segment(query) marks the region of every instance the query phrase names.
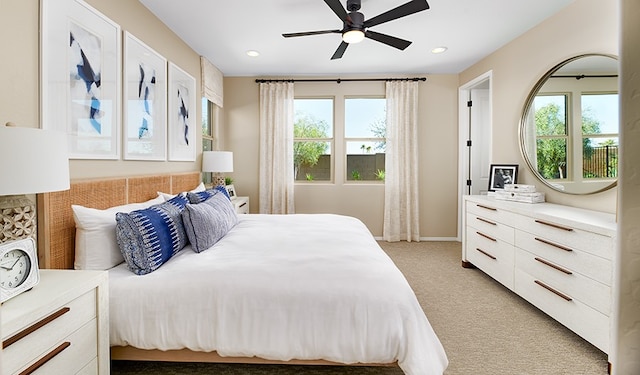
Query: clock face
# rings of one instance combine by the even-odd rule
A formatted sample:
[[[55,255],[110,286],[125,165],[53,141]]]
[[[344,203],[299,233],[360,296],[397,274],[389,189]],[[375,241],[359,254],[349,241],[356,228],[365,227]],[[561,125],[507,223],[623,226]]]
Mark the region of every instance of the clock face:
[[[4,254],[0,259],[0,286],[4,289],[12,289],[16,288],[25,282],[30,273],[31,267],[31,262],[27,253],[21,249],[14,249],[6,252]]]

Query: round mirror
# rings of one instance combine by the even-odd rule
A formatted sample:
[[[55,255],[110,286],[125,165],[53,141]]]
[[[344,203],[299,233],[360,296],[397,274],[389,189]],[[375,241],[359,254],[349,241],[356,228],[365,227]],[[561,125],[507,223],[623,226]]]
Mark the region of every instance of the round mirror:
[[[586,54],[567,59],[552,68],[538,81],[525,102],[519,130],[521,152],[529,168],[541,182],[555,190],[570,194],[589,194],[604,191],[616,185],[618,172],[619,127],[618,112],[618,60],[613,56],[598,54]]]

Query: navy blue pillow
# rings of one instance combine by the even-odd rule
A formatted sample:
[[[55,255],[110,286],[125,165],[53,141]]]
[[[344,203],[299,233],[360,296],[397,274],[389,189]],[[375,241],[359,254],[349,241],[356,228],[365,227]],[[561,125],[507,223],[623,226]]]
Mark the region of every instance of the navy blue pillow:
[[[154,271],[187,245],[188,239],[183,224],[181,214],[188,202],[187,198],[181,194],[163,203],[146,209],[133,211],[129,213],[116,213],[116,236],[119,247],[130,270],[139,275],[147,274]]]
[[[189,203],[194,204],[202,203],[218,193],[222,193],[230,200],[228,193],[225,187],[220,185],[210,189],[200,192],[191,192],[187,193],[187,197],[189,201]]]

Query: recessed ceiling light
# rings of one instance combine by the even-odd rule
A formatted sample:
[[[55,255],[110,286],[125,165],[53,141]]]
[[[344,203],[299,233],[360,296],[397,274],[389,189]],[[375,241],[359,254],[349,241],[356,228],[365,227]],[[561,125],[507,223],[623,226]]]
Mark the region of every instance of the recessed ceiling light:
[[[258,51],[254,50],[249,50],[245,53],[249,56],[252,57],[256,57],[260,55],[260,53]]]
[[[442,53],[446,51],[447,51],[447,47],[436,47],[431,50],[432,53],[437,54]]]

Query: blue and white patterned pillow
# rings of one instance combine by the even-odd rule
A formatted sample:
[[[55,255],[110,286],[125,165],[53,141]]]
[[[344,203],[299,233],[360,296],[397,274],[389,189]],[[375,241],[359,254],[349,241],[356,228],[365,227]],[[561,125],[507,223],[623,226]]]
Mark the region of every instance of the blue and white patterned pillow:
[[[130,270],[139,275],[147,274],[154,271],[187,245],[188,241],[182,221],[181,214],[188,202],[187,198],[181,194],[163,203],[146,209],[133,211],[129,213],[116,213],[116,233],[117,241],[123,256]]]
[[[211,247],[223,237],[237,224],[238,218],[235,210],[229,199],[224,194],[216,194],[200,204],[187,204],[182,214],[185,229],[193,250],[199,253]]]
[[[187,192],[187,198],[191,204],[196,204],[201,203],[205,201],[215,195],[221,193],[225,195],[230,201],[230,198],[226,189],[224,186],[216,186],[214,188],[199,192]]]

